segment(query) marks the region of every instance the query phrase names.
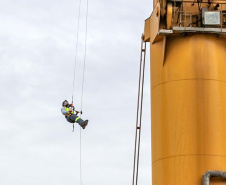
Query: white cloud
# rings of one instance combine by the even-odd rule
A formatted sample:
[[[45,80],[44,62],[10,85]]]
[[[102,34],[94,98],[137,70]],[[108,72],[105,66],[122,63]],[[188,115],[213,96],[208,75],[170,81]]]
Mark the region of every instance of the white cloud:
[[[40,184],[45,185],[50,184],[59,185],[66,184],[80,184],[79,165],[79,126],[75,124],[75,132],[71,132],[73,126],[65,120],[60,111],[62,101],[66,99],[71,100],[74,60],[75,62],[75,51],[78,8],[78,1],[60,1],[44,0],[36,1],[20,0],[16,1],[8,0],[1,4],[0,19],[1,26],[0,35],[0,58],[1,62],[0,69],[1,100],[0,117],[0,144],[1,148],[0,157],[0,177],[2,185],[21,185]],[[137,92],[140,51],[140,37],[143,30],[144,20],[151,14],[152,2],[146,0],[142,2],[125,0],[121,1],[117,0],[112,2],[99,0],[90,2],[89,9],[87,51],[82,118],[90,120],[88,127],[82,133],[82,162],[83,184],[96,184],[103,185],[128,184],[132,182],[132,175],[136,110]],[[147,64],[147,75],[145,83],[144,116],[143,121],[140,182],[145,185],[151,183],[150,122],[149,68]],[[84,52],[85,6],[85,0],[82,4],[77,61],[76,78],[75,105],[80,110],[81,83]]]

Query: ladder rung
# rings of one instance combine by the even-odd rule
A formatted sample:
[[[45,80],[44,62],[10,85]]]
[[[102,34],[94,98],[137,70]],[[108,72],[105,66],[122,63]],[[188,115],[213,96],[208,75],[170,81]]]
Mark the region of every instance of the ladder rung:
[[[140,129],[140,127],[137,127],[137,129]]]

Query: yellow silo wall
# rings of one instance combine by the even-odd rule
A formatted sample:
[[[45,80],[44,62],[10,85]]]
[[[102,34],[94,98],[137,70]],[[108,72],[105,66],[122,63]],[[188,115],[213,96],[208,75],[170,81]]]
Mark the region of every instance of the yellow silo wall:
[[[202,185],[202,175],[209,170],[215,170],[226,171],[226,39],[209,34],[189,34],[185,36],[174,36],[166,38],[165,53],[165,57],[162,61],[163,44],[164,40],[159,41],[150,45],[151,59],[151,113],[152,135],[152,175],[153,185]],[[210,185],[215,185],[226,184],[226,182],[216,179],[212,179]]]

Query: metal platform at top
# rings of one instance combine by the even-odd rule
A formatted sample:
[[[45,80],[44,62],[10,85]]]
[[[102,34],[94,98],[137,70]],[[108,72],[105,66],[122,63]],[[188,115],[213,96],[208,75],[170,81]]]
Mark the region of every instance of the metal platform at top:
[[[163,36],[179,33],[207,33],[222,34],[226,34],[226,29],[220,28],[212,28],[196,27],[175,27],[177,26],[173,27],[173,28],[169,30],[165,29],[160,29],[158,33],[159,36]]]

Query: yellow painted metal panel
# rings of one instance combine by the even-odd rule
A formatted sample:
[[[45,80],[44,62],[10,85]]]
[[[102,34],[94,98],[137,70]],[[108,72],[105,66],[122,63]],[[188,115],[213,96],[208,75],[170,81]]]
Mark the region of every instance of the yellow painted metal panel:
[[[150,46],[151,52],[151,61],[152,61],[150,67],[151,65],[151,82],[152,86],[155,86],[159,84],[160,82],[160,80],[161,70],[164,64],[165,58],[166,41],[166,37],[163,37],[165,38],[161,40]],[[156,51],[154,52],[151,51]]]
[[[144,34],[144,41],[146,42],[150,42],[150,18],[149,18],[145,20]]]
[[[151,23],[150,30],[150,41],[151,45],[155,40],[156,42],[156,37],[157,37],[159,29],[160,17],[160,5],[158,2],[152,13],[150,19],[150,25]]]
[[[157,72],[153,73],[156,74],[151,76],[152,80],[155,82],[151,84],[152,88],[159,84],[177,80],[188,79],[202,78],[219,80],[226,81],[225,68],[226,70],[226,40],[222,38],[219,38],[214,35],[207,35],[197,34],[184,37],[180,36],[175,37],[167,37],[166,46],[164,67],[159,67]],[[163,60],[158,56],[162,54],[161,41],[151,46],[151,59],[152,63],[156,63],[157,66]],[[156,78],[159,80],[156,83]],[[157,74],[158,73],[158,76],[154,76]]]
[[[188,3],[173,3],[171,8],[170,1],[160,0],[154,0],[154,9],[149,21],[149,29],[145,28],[145,35],[150,35],[151,81],[151,95],[152,103],[151,107],[152,117],[152,147],[153,185],[202,185],[202,176],[206,171],[211,170],[226,171],[226,35],[206,34],[202,34],[199,32],[179,34],[173,31],[168,30],[173,26],[184,27],[199,27],[205,29],[201,22],[202,16],[199,11],[203,8],[207,8],[210,11],[218,9],[215,3],[224,3],[225,1],[212,0],[212,4],[207,4],[208,0],[204,0],[199,4],[192,1]],[[211,180],[211,185],[221,185],[226,184],[226,180],[218,178]],[[220,5],[218,11],[226,11],[226,5]],[[164,38],[158,35],[161,28],[161,34],[165,34]],[[167,10],[167,15],[165,17],[166,3],[168,3]],[[219,28],[219,26],[209,26],[209,28]],[[225,17],[223,15],[222,22],[224,22]],[[194,13],[185,14],[192,11]],[[183,2],[188,2],[187,0],[183,0]]]
[[[204,155],[206,156],[193,155],[189,155],[187,156],[182,156],[164,159],[153,164],[153,170],[152,168],[153,174],[153,185],[166,185],[164,184],[171,185],[202,185],[202,176],[207,170],[212,169],[216,169],[222,171],[226,171],[226,159],[225,157],[217,156],[212,156]],[[211,179],[211,185],[225,185],[226,182],[221,179]]]
[[[151,45],[151,94],[152,104],[151,108],[152,112],[152,139],[153,185],[191,185],[189,184],[197,185],[201,184],[202,175],[208,170],[219,170],[226,171],[226,73],[226,42],[225,38],[219,38],[214,35],[192,34],[194,35],[167,37],[166,41],[165,58],[165,64],[162,63],[163,49],[164,42],[160,41]],[[213,179],[210,184],[218,185],[222,184],[222,179],[215,180]]]
[[[183,80],[165,83],[152,89],[152,126],[152,161],[155,162],[162,159],[175,156],[186,155],[215,155],[226,156],[226,133],[225,135],[226,127],[226,83],[214,80],[194,79],[196,80]]]

